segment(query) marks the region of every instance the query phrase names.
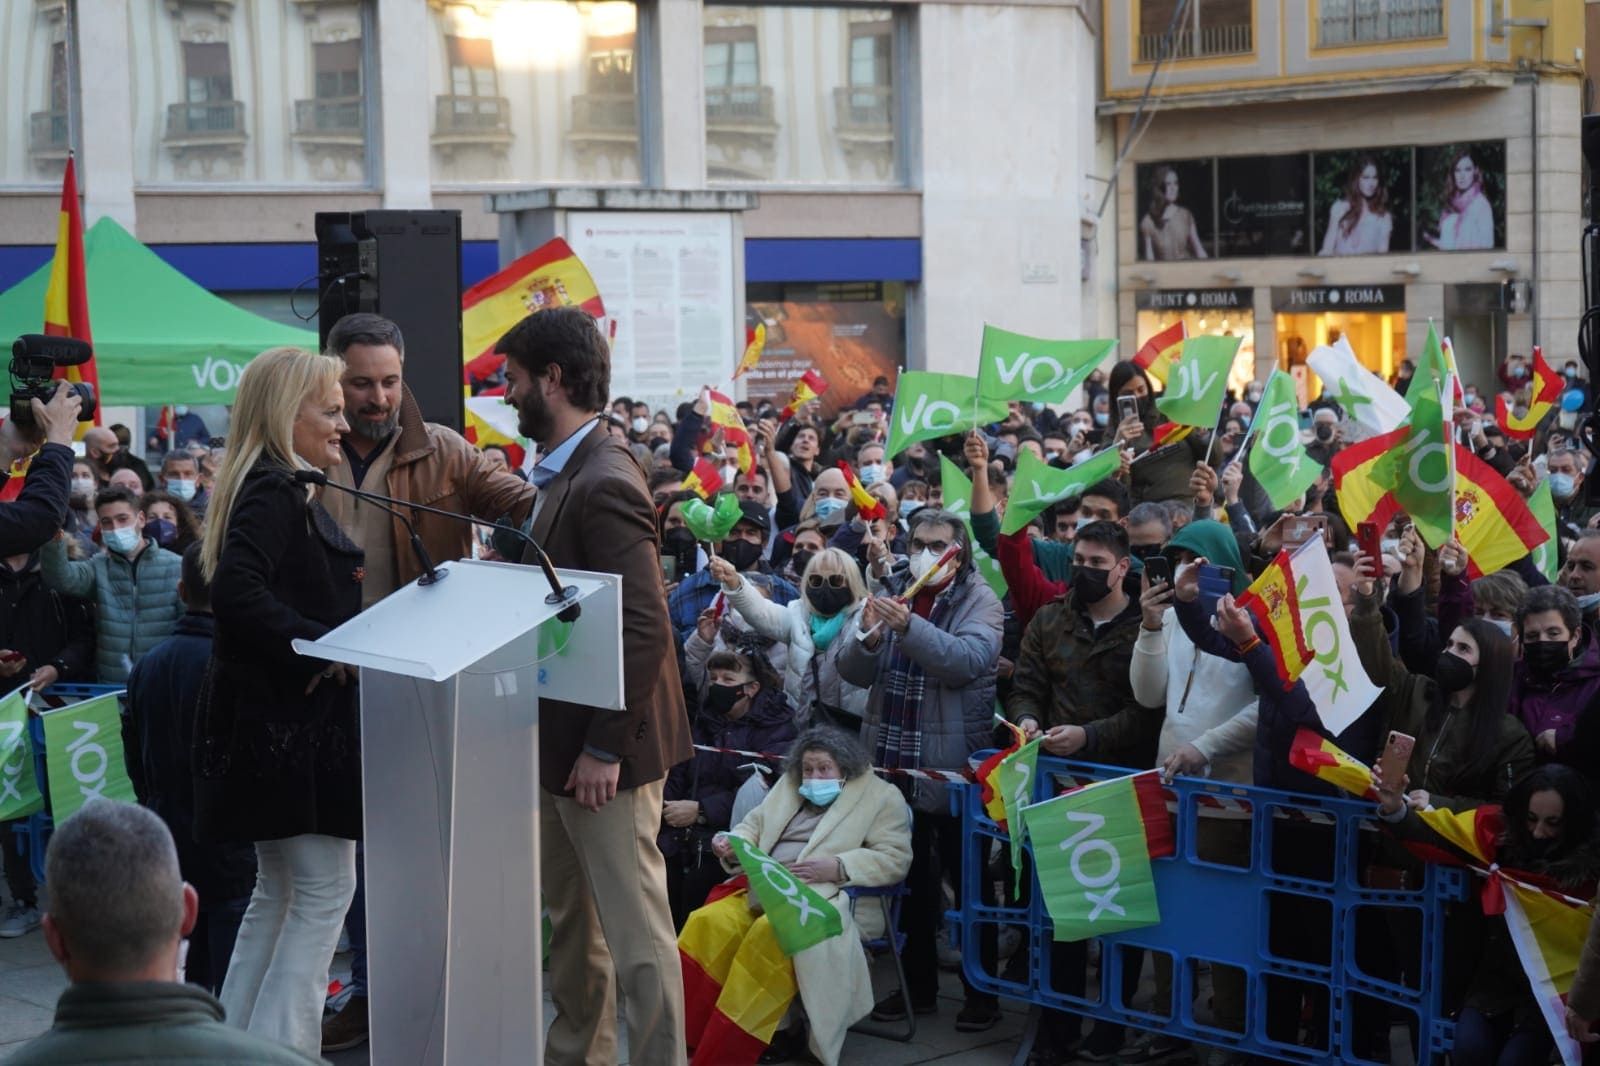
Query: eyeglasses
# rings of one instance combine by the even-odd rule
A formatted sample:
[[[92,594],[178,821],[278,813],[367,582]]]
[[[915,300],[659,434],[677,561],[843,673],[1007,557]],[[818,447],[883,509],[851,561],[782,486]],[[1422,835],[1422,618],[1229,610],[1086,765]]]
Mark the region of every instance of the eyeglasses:
[[[831,574],[811,574],[806,579],[807,587],[813,589],[822,589],[825,583],[828,587],[836,589],[845,588],[847,583],[845,575],[841,573],[833,573]]]
[[[915,552],[926,550],[931,551],[937,555],[942,554],[950,545],[948,541],[939,540],[929,541],[924,540],[919,537],[913,537],[910,544],[911,550]]]

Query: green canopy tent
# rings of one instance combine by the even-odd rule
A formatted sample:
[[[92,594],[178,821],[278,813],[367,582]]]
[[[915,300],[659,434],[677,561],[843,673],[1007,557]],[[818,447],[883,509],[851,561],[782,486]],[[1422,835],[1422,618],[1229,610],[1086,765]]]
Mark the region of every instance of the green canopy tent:
[[[110,218],[102,218],[89,228],[84,239],[90,314],[102,405],[231,404],[242,368],[258,353],[275,346],[317,347],[317,333],[276,323],[235,306],[188,279]],[[45,294],[51,266],[48,262],[0,296],[0,338],[42,332]]]

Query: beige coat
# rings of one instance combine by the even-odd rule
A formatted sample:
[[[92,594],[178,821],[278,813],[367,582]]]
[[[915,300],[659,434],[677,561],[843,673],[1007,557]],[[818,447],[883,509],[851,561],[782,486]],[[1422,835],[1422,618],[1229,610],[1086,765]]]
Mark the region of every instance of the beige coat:
[[[807,1015],[811,1050],[825,1064],[837,1063],[847,1029],[873,1009],[873,994],[862,940],[883,933],[879,907],[862,905],[862,922],[853,921],[846,886],[880,887],[897,884],[905,879],[911,864],[911,815],[901,792],[880,777],[870,774],[847,782],[818,825],[801,854],[801,859],[831,857],[841,859],[847,876],[845,883],[812,885],[839,910],[843,918],[844,934],[824,941],[793,956],[799,994]],[[802,804],[794,777],[786,773],[774,784],[766,797],[731,832],[769,853]]]

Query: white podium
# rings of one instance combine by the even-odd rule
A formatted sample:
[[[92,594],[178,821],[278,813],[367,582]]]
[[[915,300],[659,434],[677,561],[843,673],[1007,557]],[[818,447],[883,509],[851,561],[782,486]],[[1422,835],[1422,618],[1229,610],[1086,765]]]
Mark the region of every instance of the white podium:
[[[538,699],[548,697],[611,710],[622,708],[621,578],[611,574],[559,571],[563,585],[576,585],[583,612],[574,624],[561,623],[545,600],[550,585],[537,567],[463,560],[438,567],[447,577],[427,587],[409,584],[317,641],[295,641],[296,652],[360,668],[371,1062],[382,1065],[541,1063],[543,1044],[537,747]]]

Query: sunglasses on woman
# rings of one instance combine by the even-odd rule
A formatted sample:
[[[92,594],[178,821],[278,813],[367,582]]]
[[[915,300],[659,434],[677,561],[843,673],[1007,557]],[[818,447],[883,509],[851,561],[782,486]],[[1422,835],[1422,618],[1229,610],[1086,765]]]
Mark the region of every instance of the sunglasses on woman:
[[[839,573],[831,574],[811,574],[806,578],[807,587],[813,589],[821,589],[825,585],[837,589],[846,587],[846,579],[844,574]]]

